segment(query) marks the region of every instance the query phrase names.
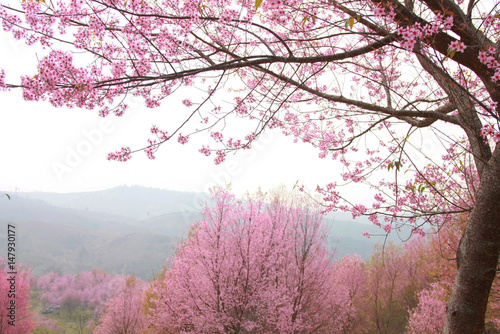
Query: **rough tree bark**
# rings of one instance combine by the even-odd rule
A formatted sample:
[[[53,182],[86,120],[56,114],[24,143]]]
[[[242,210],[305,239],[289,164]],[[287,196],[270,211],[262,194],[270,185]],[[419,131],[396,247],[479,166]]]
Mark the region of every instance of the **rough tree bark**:
[[[447,315],[443,332],[447,334],[456,333],[483,333],[486,308],[490,291],[496,272],[500,249],[500,150],[498,144],[492,157],[484,167],[479,188],[476,199],[476,205],[470,216],[463,236],[461,240],[457,256],[458,260],[458,271],[450,300],[447,307]]]

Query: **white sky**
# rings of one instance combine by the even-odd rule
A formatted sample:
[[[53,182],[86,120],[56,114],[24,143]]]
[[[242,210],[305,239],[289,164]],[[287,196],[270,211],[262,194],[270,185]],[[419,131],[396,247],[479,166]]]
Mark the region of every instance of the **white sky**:
[[[238,195],[257,190],[259,186],[266,190],[281,184],[292,188],[297,180],[311,191],[330,182],[341,181],[339,164],[329,159],[319,159],[317,150],[308,144],[301,143],[293,144],[293,137],[285,137],[279,132],[266,132],[250,151],[243,151],[227,157],[226,162],[218,166],[213,163],[213,156],[206,157],[197,151],[209,137],[206,133],[191,138],[190,142],[183,146],[174,142],[163,145],[157,153],[155,160],[149,160],[143,152],[136,153],[130,161],[124,163],[106,160],[107,154],[128,145],[133,149],[144,147],[151,136],[150,129],[153,124],[171,132],[187,114],[187,108],[180,102],[189,94],[197,94],[196,89],[183,95],[175,95],[158,109],[145,108],[141,101],[132,102],[130,110],[121,118],[110,116],[104,119],[98,116],[96,111],[73,109],[55,108],[46,102],[25,102],[20,89],[7,92],[0,92],[0,191],[11,192],[19,191],[74,192],[101,190],[123,185],[136,185],[181,191],[207,192],[214,185],[231,183],[233,191]],[[0,67],[7,72],[6,82],[18,83],[21,74],[32,75],[36,71],[37,56],[35,47],[28,47],[0,30]],[[363,185],[349,185],[339,189],[342,195],[357,203],[371,205],[373,193]],[[424,149],[428,156],[438,155],[440,144],[423,133],[421,140],[414,143]],[[414,156],[415,163],[426,163],[421,156]],[[380,175],[385,178],[392,176],[381,170]]]
[[[233,191],[238,194],[256,190],[258,186],[268,189],[282,183],[291,187],[298,181],[313,189],[319,184],[324,185],[336,178],[335,163],[327,159],[319,159],[317,150],[309,145],[292,143],[293,138],[283,136],[277,132],[268,132],[251,150],[228,156],[226,162],[218,166],[213,163],[213,156],[208,158],[198,152],[206,135],[198,136],[198,141],[193,140],[187,145],[183,146],[173,143],[161,147],[155,160],[148,160],[143,152],[139,153],[126,163],[106,161],[106,154],[123,146],[129,146],[133,149],[145,146],[152,123],[168,130],[169,113],[187,112],[181,104],[182,97],[157,109],[148,109],[137,103],[122,119],[111,116],[104,119],[99,117],[96,111],[56,108],[45,102],[25,102],[19,89],[0,93],[0,190],[9,192],[20,191],[72,192],[100,190],[122,185],[137,185],[183,191],[207,191],[212,185],[231,182]],[[0,35],[0,65],[7,73],[7,82],[17,82],[20,74],[34,74],[36,65],[36,48],[25,46],[22,42],[16,41],[2,31]]]

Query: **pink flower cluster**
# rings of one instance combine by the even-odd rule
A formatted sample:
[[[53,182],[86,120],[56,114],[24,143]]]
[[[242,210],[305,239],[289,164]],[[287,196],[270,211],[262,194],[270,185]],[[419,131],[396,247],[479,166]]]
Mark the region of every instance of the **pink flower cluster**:
[[[184,136],[181,134],[179,134],[178,137],[178,142],[183,145],[187,143],[188,143],[189,139],[189,136]]]
[[[466,46],[463,42],[459,41],[456,40],[456,41],[451,42],[449,46],[449,49],[455,51],[463,53],[466,48]]]
[[[0,72],[0,90],[6,90],[7,88],[5,82],[5,73],[3,69],[1,69]]]
[[[496,70],[491,78],[492,82],[497,82],[500,78],[500,63],[497,59],[498,50],[494,47],[490,47],[487,51],[480,51],[478,57],[480,62],[484,64],[490,69]]]
[[[209,156],[211,155],[211,151],[209,147],[204,145],[205,146],[201,146],[203,147],[199,149],[199,152],[205,155],[205,156]]]
[[[352,214],[353,218],[354,219],[366,213],[367,212],[367,208],[363,205],[359,204],[356,205],[355,204],[352,210]]]
[[[241,140],[237,139],[229,138],[226,144],[229,149],[235,149],[233,150],[240,149],[249,149],[249,145],[243,146]]]
[[[287,9],[283,0],[269,0],[264,2],[262,7],[267,11],[268,19],[277,24],[285,25],[292,20],[292,15]]]
[[[373,10],[373,14],[377,17],[381,17],[381,16],[385,15],[385,9],[382,5],[378,4]]]
[[[488,14],[485,19],[484,22],[484,26],[485,28],[489,28],[492,24],[493,22],[495,17],[491,14]]]
[[[160,141],[165,141],[169,139],[168,132],[166,131],[161,130],[155,125],[153,126],[152,126],[151,130],[150,130],[152,134],[156,135]]]
[[[216,142],[222,142],[223,140],[223,136],[221,132],[215,131],[217,132],[211,132],[210,135]]]
[[[391,233],[392,227],[392,225],[390,224],[386,224],[383,228],[386,233]]]
[[[156,151],[158,147],[156,140],[148,139],[148,144],[149,144],[144,150],[148,158],[148,159],[153,160],[156,158],[154,154]]]
[[[439,12],[432,23],[422,26],[418,23],[412,26],[402,27],[401,26],[397,28],[398,34],[402,36],[403,42],[401,43],[402,47],[408,50],[412,50],[416,43],[417,39],[421,39],[435,34],[441,31],[445,31],[450,30],[453,25],[453,16],[449,16],[445,17]],[[463,47],[465,50],[465,45]]]
[[[214,160],[215,164],[218,165],[225,161],[226,156],[226,152],[225,152],[221,150],[217,150],[216,153],[216,158]]]
[[[490,139],[491,138],[495,143],[500,142],[500,132],[494,128],[491,124],[488,124],[484,125],[481,131],[481,135],[486,139]]]
[[[127,161],[131,159],[131,149],[128,147],[122,147],[121,150],[109,153],[108,154],[107,159],[111,161],[119,161],[123,162]]]
[[[219,18],[221,22],[226,24],[231,23],[232,20],[234,19],[238,19],[239,14],[238,13],[236,10],[230,9],[229,10],[225,10],[220,16],[220,18]]]

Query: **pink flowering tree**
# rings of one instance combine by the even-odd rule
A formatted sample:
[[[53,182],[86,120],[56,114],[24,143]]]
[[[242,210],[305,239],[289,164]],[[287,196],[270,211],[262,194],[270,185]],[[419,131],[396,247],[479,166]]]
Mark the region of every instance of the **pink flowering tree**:
[[[439,333],[438,327],[444,323],[446,308],[446,304],[449,299],[451,291],[457,271],[457,262],[456,253],[467,222],[467,214],[459,215],[455,220],[443,226],[438,233],[432,235],[429,241],[419,246],[424,248],[421,259],[412,265],[413,268],[420,270],[424,269],[427,278],[433,281],[432,285],[419,294],[419,301],[417,306],[408,305],[410,313],[410,317],[408,326],[408,330],[415,333],[420,332]],[[497,273],[497,278],[494,282],[488,301],[485,323],[486,331],[495,327],[500,330],[499,316],[500,314],[500,281]],[[412,255],[411,259],[417,258]],[[419,277],[413,274],[412,277]]]
[[[396,246],[391,243],[384,246],[378,244],[371,259],[366,262],[364,267],[366,277],[362,289],[362,297],[355,305],[360,308],[359,316],[362,330],[372,333],[403,333],[407,325],[408,309],[417,305],[417,292],[427,288],[433,280],[425,259],[427,242],[420,238],[416,238],[401,246]]]
[[[344,315],[344,325],[341,332],[346,334],[351,333],[356,333],[363,328],[364,323],[360,318],[362,313],[359,311],[364,307],[363,302],[364,287],[367,283],[367,276],[362,259],[357,255],[347,255],[335,263],[334,268],[335,293],[341,293],[345,294],[343,297],[345,301],[343,307],[342,311]]]
[[[109,275],[100,270],[94,270],[87,272],[83,272],[77,275],[66,274],[61,276],[55,273],[50,273],[39,278],[37,286],[41,291],[41,301],[47,306],[58,304],[62,304],[67,300],[77,300],[77,303],[96,311],[96,313],[102,312],[105,304],[108,300],[121,286],[125,281],[125,277],[121,275]]]
[[[5,334],[23,334],[31,332],[36,326],[34,319],[34,314],[30,310],[30,277],[29,273],[26,269],[16,265],[11,266],[0,257],[0,333]]]
[[[206,207],[203,213],[204,219],[194,226],[190,236],[178,250],[175,260],[162,278],[154,282],[149,292],[149,327],[161,332],[200,332],[263,333],[272,332],[289,333],[340,332],[346,327],[355,310],[351,307],[352,283],[336,279],[334,267],[326,247],[325,231],[318,213],[308,208],[296,198],[289,200],[281,194],[270,199],[256,198],[239,201],[225,191],[219,190],[214,193],[214,205]]]
[[[93,270],[89,272],[84,272],[77,275],[66,274],[61,276],[55,273],[50,273],[39,278],[37,286],[41,291],[40,299],[44,307],[51,307],[57,312],[63,311],[72,322],[75,329],[78,333],[84,333],[88,331],[88,326],[104,311],[106,303],[111,298],[117,293],[125,281],[125,277],[121,275],[108,275],[100,270]]]
[[[418,295],[419,302],[417,307],[411,312],[408,324],[408,334],[437,334],[441,332],[445,320],[446,302],[449,296],[446,287],[436,283],[431,286],[431,288],[421,291]]]
[[[123,115],[131,97],[143,99],[146,107],[157,107],[186,87],[195,86],[206,93],[182,101],[189,113],[182,122],[167,128],[152,126],[151,137],[142,148],[124,147],[109,155],[109,159],[125,161],[142,149],[152,160],[163,142],[175,140],[184,145],[194,135],[205,132],[209,138],[199,152],[221,163],[230,151],[246,149],[266,130],[276,128],[315,147],[321,158],[337,159],[342,169],[339,178],[332,174],[332,182],[317,189],[323,196],[328,210],[351,210],[354,216],[365,214],[388,233],[402,224],[412,224],[415,233],[423,233],[422,224],[426,222],[440,226],[458,213],[471,212],[458,252],[459,268],[447,310],[444,333],[482,333],[489,294],[495,275],[500,249],[500,163],[499,132],[500,70],[498,38],[500,23],[495,1],[429,0],[314,1],[292,0],[199,0],[148,2],[137,0],[66,0],[58,2],[25,1],[14,7],[4,4],[0,9],[3,29],[30,45],[41,45],[37,72],[26,74],[18,82],[12,81],[4,70],[0,70],[0,85],[3,89],[22,88],[25,99],[31,101],[47,100],[55,106],[78,107],[97,110],[100,116]],[[373,204],[361,203],[356,197],[340,193],[339,186],[347,183],[362,183],[374,188]],[[427,138],[435,145],[442,144],[444,153],[434,157],[423,141]],[[231,124],[242,125],[238,118],[246,120],[244,128],[231,129]],[[471,189],[465,198],[461,194],[464,189]]]
[[[130,276],[124,283],[124,284],[114,297],[109,300],[106,304],[106,310],[100,318],[98,326],[94,329],[93,333],[100,334],[130,334],[143,333],[145,330],[145,312],[142,302],[144,298],[144,290],[147,284],[134,276]]]

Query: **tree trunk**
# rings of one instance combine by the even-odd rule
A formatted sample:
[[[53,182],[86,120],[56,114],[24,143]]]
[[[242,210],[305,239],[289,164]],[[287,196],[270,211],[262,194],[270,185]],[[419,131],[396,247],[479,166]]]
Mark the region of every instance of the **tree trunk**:
[[[457,253],[458,265],[458,271],[453,288],[451,297],[447,306],[446,317],[443,334],[479,334],[483,333],[486,309],[491,287],[496,274],[496,269],[499,257],[500,245],[500,145],[497,145],[492,158],[484,166],[474,208],[470,216]]]

